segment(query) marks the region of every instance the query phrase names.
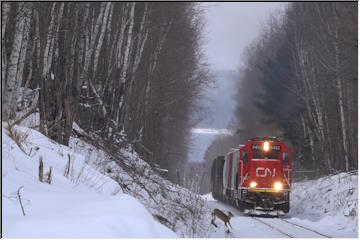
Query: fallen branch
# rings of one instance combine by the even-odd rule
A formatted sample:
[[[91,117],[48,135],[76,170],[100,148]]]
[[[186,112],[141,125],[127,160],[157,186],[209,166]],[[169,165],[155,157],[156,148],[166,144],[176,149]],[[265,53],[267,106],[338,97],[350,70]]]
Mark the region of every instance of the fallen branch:
[[[24,217],[25,215],[25,213],[21,198],[20,191],[24,186],[23,186],[19,187],[19,189],[17,191],[18,198],[20,203],[23,215]]]
[[[52,168],[50,165],[49,170],[46,174],[46,183],[51,184],[52,180]]]
[[[70,172],[71,160],[69,152],[68,155],[68,160],[64,170],[64,175],[67,179],[69,176]]]
[[[39,181],[42,182],[43,182],[43,165],[42,156],[40,156],[39,159]]]

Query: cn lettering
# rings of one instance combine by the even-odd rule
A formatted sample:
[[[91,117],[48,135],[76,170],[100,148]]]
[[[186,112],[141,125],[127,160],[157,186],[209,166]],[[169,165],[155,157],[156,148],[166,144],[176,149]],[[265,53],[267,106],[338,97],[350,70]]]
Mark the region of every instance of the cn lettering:
[[[258,167],[260,168],[256,168],[256,176],[259,177],[266,177],[268,174],[272,176],[273,177],[275,176],[276,170],[274,167],[273,172],[270,172],[272,171],[268,168]]]

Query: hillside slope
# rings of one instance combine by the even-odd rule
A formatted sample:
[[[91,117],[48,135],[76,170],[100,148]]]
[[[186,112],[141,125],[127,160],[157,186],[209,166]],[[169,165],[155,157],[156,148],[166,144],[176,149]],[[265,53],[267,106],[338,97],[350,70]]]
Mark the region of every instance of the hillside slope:
[[[119,190],[117,183],[88,164],[84,155],[77,153],[71,148],[55,143],[36,131],[25,127],[14,127],[13,131],[22,136],[28,135],[21,145],[24,153],[9,135],[9,133],[5,128],[3,123],[2,134],[2,179],[3,183],[2,196],[3,205],[2,230],[4,237],[25,237],[30,238],[37,237],[85,237],[89,238],[98,237],[178,237],[173,231],[156,221],[146,208],[135,198]],[[44,163],[44,173],[52,167],[52,180],[50,184],[39,181],[39,159],[41,155]],[[24,206],[25,216],[23,216],[17,192],[20,187],[21,200]],[[70,171],[65,178],[65,172],[70,155],[71,162]]]
[[[3,174],[4,188],[2,194],[4,214],[4,236],[14,237],[18,236],[35,237],[173,237],[204,237],[209,236],[208,230],[213,227],[208,220],[211,212],[200,195],[169,181],[162,177],[132,149],[132,145],[111,148],[98,137],[85,133],[75,122],[73,128],[74,134],[70,139],[69,147],[58,144],[36,131],[39,121],[39,117],[37,113],[30,116],[22,122],[23,126],[14,126],[15,132],[22,136],[27,136],[21,145],[22,151],[8,135],[7,124],[3,123],[2,133],[3,137]],[[43,160],[45,174],[52,167],[52,181],[51,185],[39,182],[38,172],[40,156]],[[24,186],[21,192],[25,207],[26,217],[22,216],[21,210],[16,191],[20,186]],[[66,219],[67,213],[76,219],[76,223]],[[40,221],[30,220],[26,220],[34,217]],[[94,222],[88,221],[92,215]],[[66,231],[58,231],[58,226]],[[42,217],[48,220],[43,222]],[[42,226],[46,221],[46,227]],[[138,232],[139,228],[144,230]],[[138,214],[143,210],[143,214]]]
[[[313,221],[321,225],[325,226],[329,234],[335,236],[358,236],[358,177],[357,172],[352,172],[350,173],[342,173],[317,179],[318,180],[305,181],[293,184],[292,188],[291,199],[290,216],[301,221],[307,220],[311,227]]]

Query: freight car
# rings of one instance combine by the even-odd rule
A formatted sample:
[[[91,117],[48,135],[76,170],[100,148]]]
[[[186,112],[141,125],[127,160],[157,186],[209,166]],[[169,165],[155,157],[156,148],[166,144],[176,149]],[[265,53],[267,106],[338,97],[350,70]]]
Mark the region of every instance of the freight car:
[[[213,162],[211,170],[211,180],[212,178],[211,185],[211,191],[214,199],[222,199],[223,180],[223,176],[224,160],[224,156],[218,156]]]
[[[249,209],[268,211],[279,210],[285,213],[289,212],[290,202],[292,159],[291,149],[276,137],[267,137],[265,138],[254,138],[250,140],[244,145],[240,145],[232,150],[224,156],[219,156],[213,161],[211,175],[211,187],[213,197],[218,200],[234,205],[242,211]]]

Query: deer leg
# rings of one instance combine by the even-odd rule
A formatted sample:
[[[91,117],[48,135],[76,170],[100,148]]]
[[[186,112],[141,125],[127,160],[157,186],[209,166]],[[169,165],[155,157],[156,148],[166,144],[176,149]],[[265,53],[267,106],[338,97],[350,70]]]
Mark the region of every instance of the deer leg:
[[[214,219],[212,219],[211,221],[211,225],[212,224],[216,227],[218,226],[214,223]]]
[[[232,230],[232,225],[231,227],[230,220],[228,223]]]

